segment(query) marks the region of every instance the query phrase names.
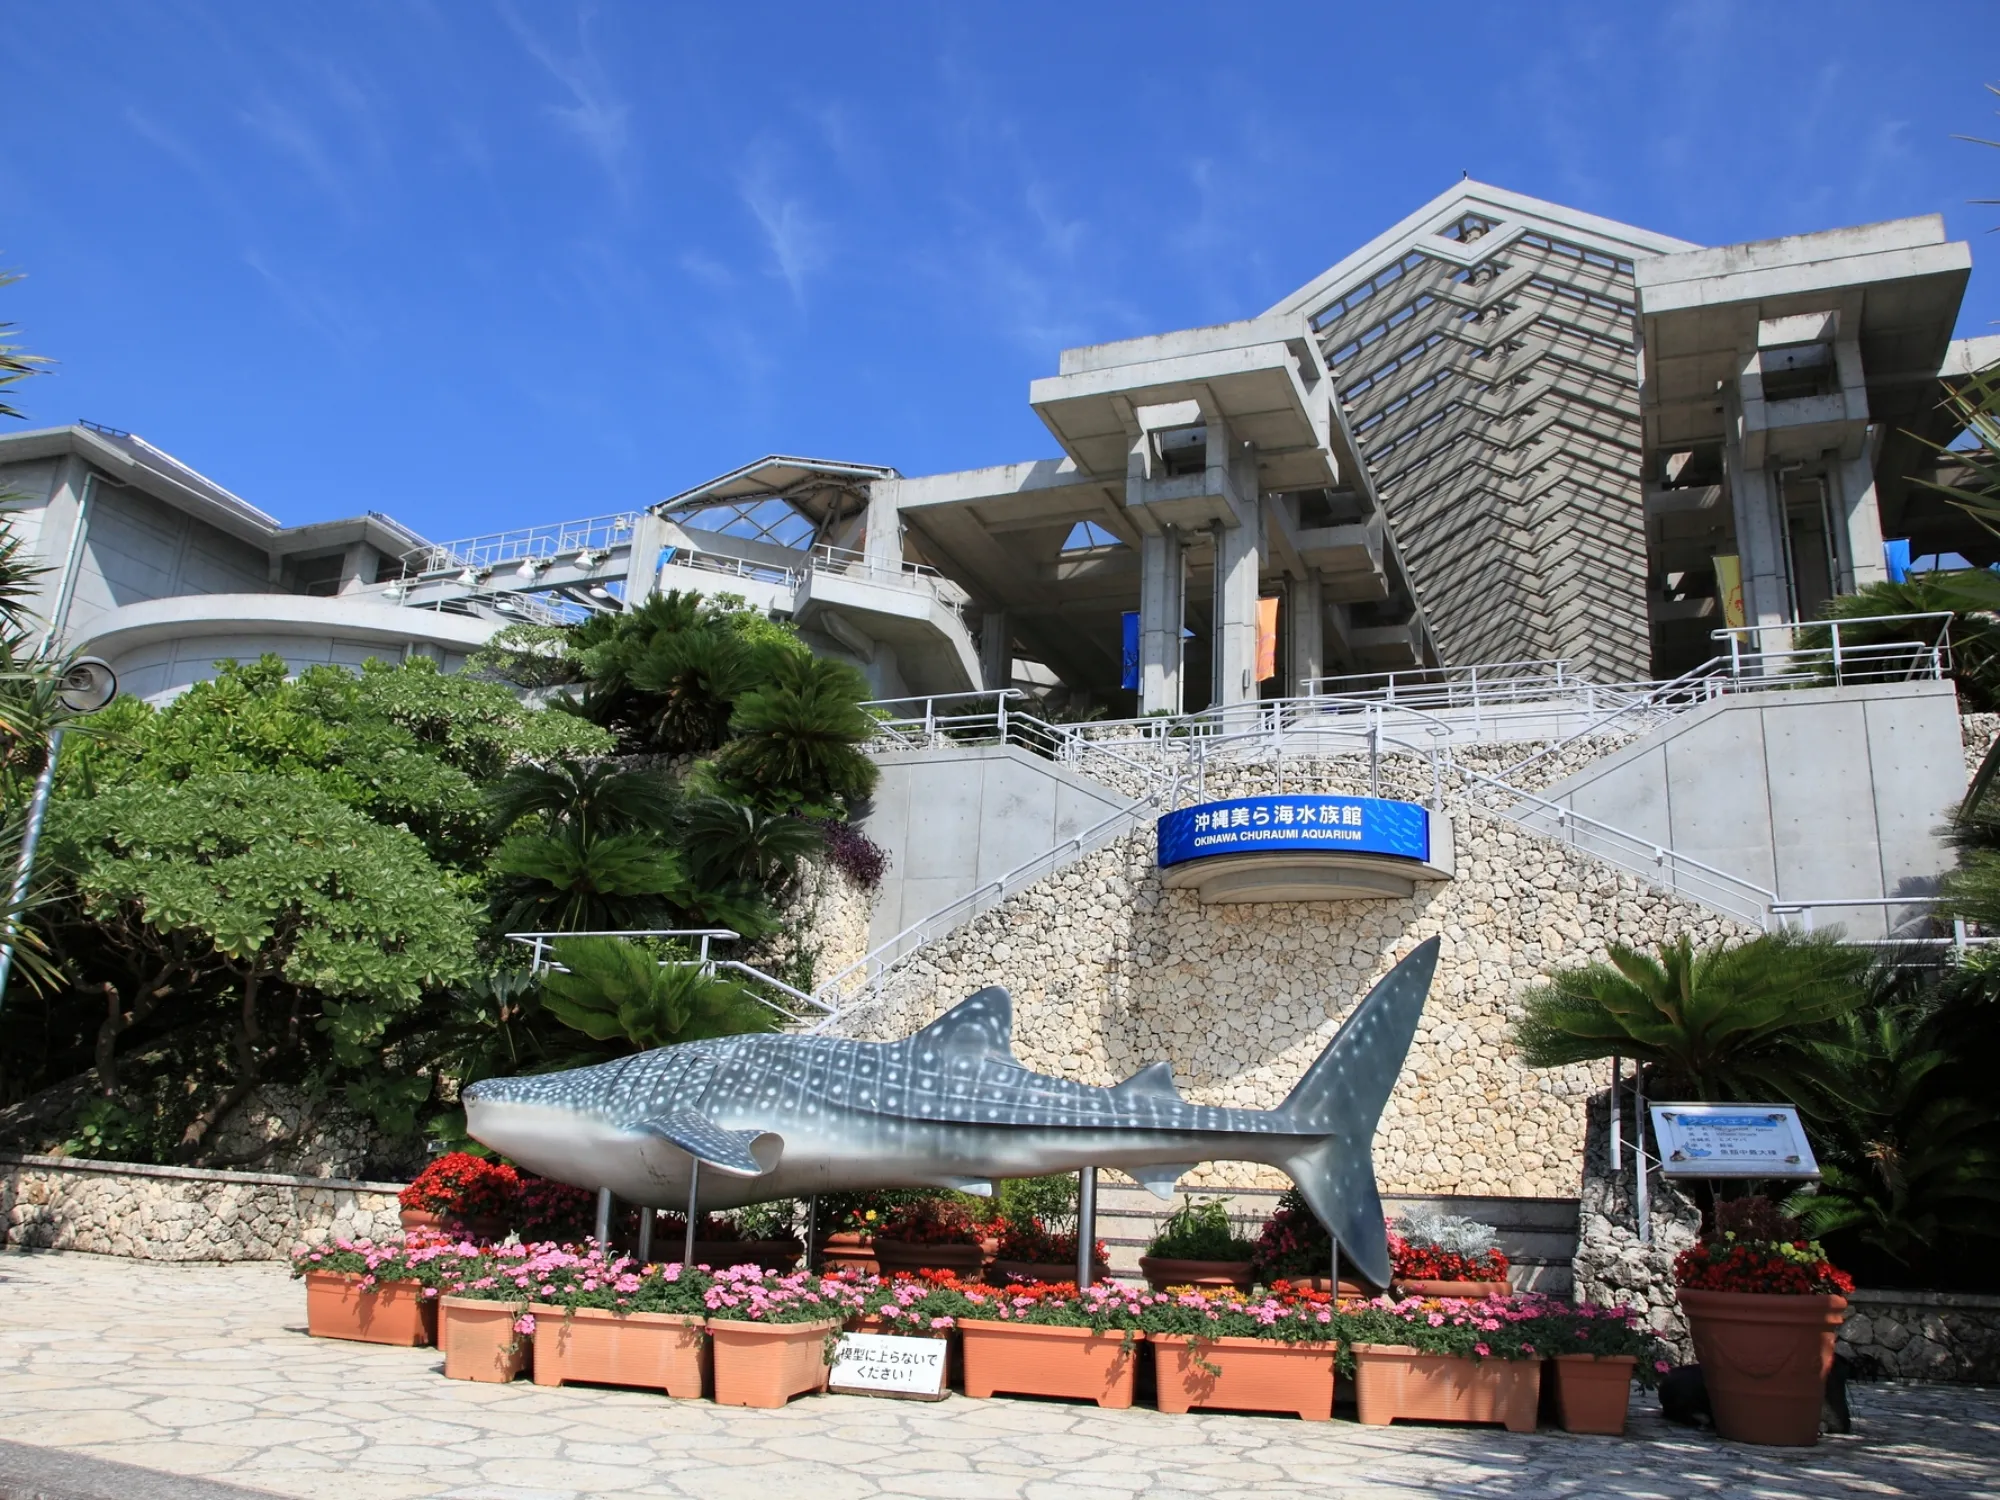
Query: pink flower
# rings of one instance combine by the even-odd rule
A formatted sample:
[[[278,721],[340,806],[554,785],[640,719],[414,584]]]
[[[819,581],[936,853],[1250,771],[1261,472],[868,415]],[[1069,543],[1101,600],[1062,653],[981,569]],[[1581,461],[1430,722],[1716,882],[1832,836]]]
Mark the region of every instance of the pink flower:
[[[533,1314],[523,1314],[514,1323],[514,1331],[519,1334],[533,1334],[536,1326],[536,1320]]]
[[[1441,1313],[1433,1312],[1428,1315],[1426,1320],[1429,1326],[1435,1327],[1442,1326],[1445,1320]]]
[[[1475,1353],[1482,1357],[1490,1356],[1491,1350],[1487,1344],[1482,1342],[1474,1344],[1474,1349]]]

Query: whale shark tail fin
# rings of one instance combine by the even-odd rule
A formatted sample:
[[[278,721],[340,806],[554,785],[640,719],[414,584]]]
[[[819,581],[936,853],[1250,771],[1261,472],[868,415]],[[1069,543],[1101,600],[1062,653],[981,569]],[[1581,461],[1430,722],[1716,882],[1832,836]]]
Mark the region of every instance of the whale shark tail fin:
[[[1379,1196],[1373,1173],[1371,1140],[1412,1041],[1437,964],[1440,940],[1432,937],[1403,959],[1369,991],[1276,1112],[1287,1120],[1287,1133],[1324,1138],[1284,1165],[1308,1202],[1364,1276],[1382,1286],[1388,1282],[1388,1257]]]

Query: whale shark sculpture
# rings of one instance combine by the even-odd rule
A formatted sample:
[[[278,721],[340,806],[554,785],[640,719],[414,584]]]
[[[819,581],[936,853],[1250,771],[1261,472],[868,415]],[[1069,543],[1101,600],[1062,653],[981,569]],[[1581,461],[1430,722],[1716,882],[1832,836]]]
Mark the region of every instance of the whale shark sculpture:
[[[1165,1199],[1179,1176],[1204,1159],[1249,1160],[1287,1172],[1353,1264],[1378,1286],[1389,1282],[1389,1261],[1371,1148],[1377,1121],[1405,1058],[1435,970],[1439,943],[1433,937],[1374,985],[1281,1105],[1266,1111],[1204,1106],[1181,1099],[1167,1063],[1154,1064],[1109,1088],[1033,1073],[1011,1051],[1012,1001],[1004,988],[982,989],[904,1041],[879,1043],[785,1034],[744,1035],[684,1043],[580,1070],[477,1082],[463,1094],[472,1136],[547,1177],[656,1207],[683,1207],[692,1192],[704,1211],[835,1191],[931,1186],[990,1193],[994,1179],[1042,1175],[1090,1166],[1117,1167]]]

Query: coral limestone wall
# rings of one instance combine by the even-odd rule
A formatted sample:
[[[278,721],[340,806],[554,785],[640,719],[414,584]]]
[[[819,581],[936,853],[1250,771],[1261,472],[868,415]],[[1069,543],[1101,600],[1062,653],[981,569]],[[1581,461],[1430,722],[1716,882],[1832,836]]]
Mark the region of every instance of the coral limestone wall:
[[[886,1039],[907,1034],[982,985],[1005,985],[1016,1000],[1015,1051],[1032,1068],[1093,1083],[1110,1084],[1151,1061],[1170,1060],[1187,1098],[1201,1102],[1267,1109],[1280,1101],[1367,987],[1429,936],[1442,937],[1440,968],[1410,1060],[1388,1104],[1374,1148],[1383,1192],[1573,1196],[1579,1191],[1584,1103],[1605,1069],[1527,1070],[1505,1038],[1522,992],[1552,969],[1602,958],[1608,941],[1647,946],[1685,931],[1699,942],[1750,930],[1481,811],[1448,789],[1457,850],[1457,877],[1404,899],[1203,906],[1194,892],[1162,887],[1150,828],[1124,838],[1020,893],[893,971],[875,999],[847,1012],[850,1033]],[[1356,791],[1352,764],[1291,762],[1211,768],[1203,794],[1209,798],[1282,790]],[[1274,1170],[1219,1163],[1189,1181],[1217,1185],[1284,1185]],[[1417,769],[1405,765],[1390,795],[1417,793]]]

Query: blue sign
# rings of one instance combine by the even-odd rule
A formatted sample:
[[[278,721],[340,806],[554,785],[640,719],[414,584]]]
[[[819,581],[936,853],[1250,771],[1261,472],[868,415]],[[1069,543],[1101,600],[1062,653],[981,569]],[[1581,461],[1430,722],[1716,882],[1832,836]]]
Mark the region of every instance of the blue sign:
[[[1419,804],[1373,798],[1302,794],[1243,798],[1198,805],[1168,813],[1158,820],[1158,864],[1163,867],[1222,854],[1301,851],[1367,853],[1425,861],[1430,857],[1429,813]]]

